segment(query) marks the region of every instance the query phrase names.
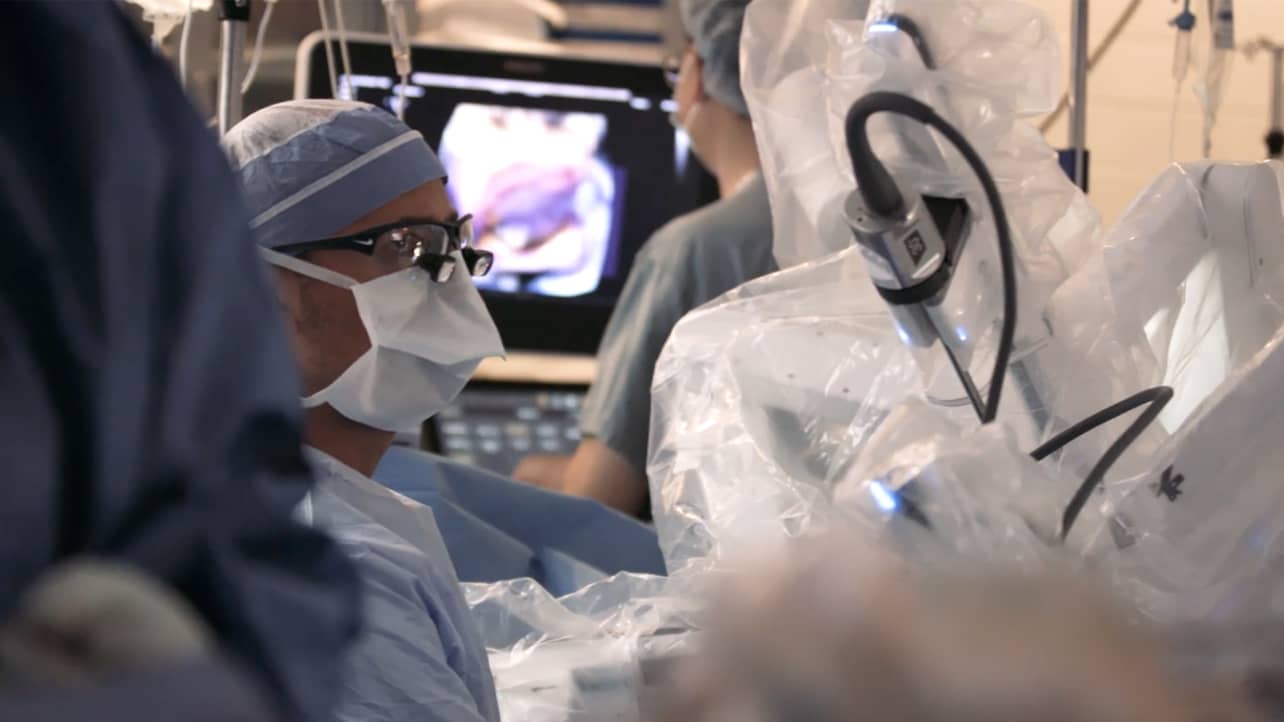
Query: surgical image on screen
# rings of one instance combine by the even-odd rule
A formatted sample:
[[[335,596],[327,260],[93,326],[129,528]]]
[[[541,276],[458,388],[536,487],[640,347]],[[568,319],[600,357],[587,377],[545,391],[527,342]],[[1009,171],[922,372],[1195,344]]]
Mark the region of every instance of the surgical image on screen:
[[[476,279],[478,287],[491,291],[570,297],[592,293],[598,288],[618,233],[616,213],[624,173],[602,157],[602,144],[607,132],[607,116],[594,113],[569,112],[463,103],[455,107],[442,135],[439,152],[448,173],[447,191],[459,212],[473,214],[477,247],[494,253],[494,264],[489,276]]]

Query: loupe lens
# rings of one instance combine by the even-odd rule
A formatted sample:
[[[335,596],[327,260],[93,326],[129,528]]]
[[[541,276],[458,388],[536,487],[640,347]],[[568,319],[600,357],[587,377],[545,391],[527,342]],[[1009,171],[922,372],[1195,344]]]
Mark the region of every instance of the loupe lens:
[[[462,252],[471,276],[476,277],[482,277],[487,275],[493,264],[493,254],[486,251],[480,251],[470,248],[464,248]]]
[[[419,258],[416,263],[428,273],[433,281],[440,283],[448,282],[453,276],[456,265],[455,260],[448,256],[432,253],[424,253]]]

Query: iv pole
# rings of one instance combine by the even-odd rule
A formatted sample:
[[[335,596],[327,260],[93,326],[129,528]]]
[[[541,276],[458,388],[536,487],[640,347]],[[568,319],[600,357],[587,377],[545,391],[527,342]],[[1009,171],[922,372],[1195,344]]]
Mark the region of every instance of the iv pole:
[[[1281,97],[1282,90],[1281,86],[1284,81],[1284,47],[1274,46],[1272,50],[1272,71],[1271,75],[1270,110],[1271,125],[1266,140],[1268,148],[1268,157],[1274,159],[1280,158],[1284,149],[1284,101]]]
[[[1279,159],[1284,151],[1284,101],[1281,97],[1281,85],[1284,81],[1284,46],[1271,46],[1271,53],[1272,64],[1270,96],[1270,127],[1266,140],[1268,151],[1268,157],[1272,159]]]
[[[1279,159],[1284,156],[1284,81],[1284,45],[1278,45],[1264,36],[1256,39],[1242,46],[1242,50],[1251,60],[1258,52],[1269,52],[1271,63],[1269,105],[1270,128],[1265,140],[1269,159]]]
[[[1086,114],[1089,47],[1089,35],[1088,31],[1089,15],[1088,0],[1075,0],[1073,5],[1072,26],[1071,99],[1071,114],[1069,122],[1069,136],[1073,170],[1072,176],[1075,183],[1085,193],[1088,189],[1088,156],[1086,144]]]
[[[217,106],[218,131],[220,138],[242,118],[242,77],[244,73],[243,53],[250,15],[250,0],[219,0],[219,13],[221,28],[221,51]]]

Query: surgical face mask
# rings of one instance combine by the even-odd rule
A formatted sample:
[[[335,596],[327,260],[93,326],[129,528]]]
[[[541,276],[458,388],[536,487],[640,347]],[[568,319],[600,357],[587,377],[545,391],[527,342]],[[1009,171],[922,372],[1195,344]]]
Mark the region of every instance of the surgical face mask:
[[[470,276],[458,272],[445,282],[432,282],[424,270],[414,267],[363,283],[308,262],[268,249],[259,249],[271,264],[351,291],[371,343],[371,347],[328,386],[301,400],[308,409],[328,403],[347,419],[388,431],[411,430],[447,406],[460,392],[483,358],[504,356],[501,338]],[[464,266],[463,258],[455,258],[460,267]]]

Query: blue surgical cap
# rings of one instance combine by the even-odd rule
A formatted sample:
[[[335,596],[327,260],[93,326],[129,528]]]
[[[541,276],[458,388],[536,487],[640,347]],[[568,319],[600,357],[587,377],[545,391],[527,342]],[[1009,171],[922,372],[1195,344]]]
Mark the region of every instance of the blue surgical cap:
[[[423,183],[446,177],[444,167],[421,135],[387,112],[366,103],[337,100],[294,100],[270,106],[247,117],[229,131],[223,141],[253,216],[251,223],[261,245],[270,247],[325,238]]]
[[[704,67],[702,77],[706,92],[716,100],[745,117],[750,116],[740,83],[739,54],[740,39],[745,10],[750,0],[681,0],[680,5],[683,24],[688,35],[692,38],[696,52],[703,62]]]

